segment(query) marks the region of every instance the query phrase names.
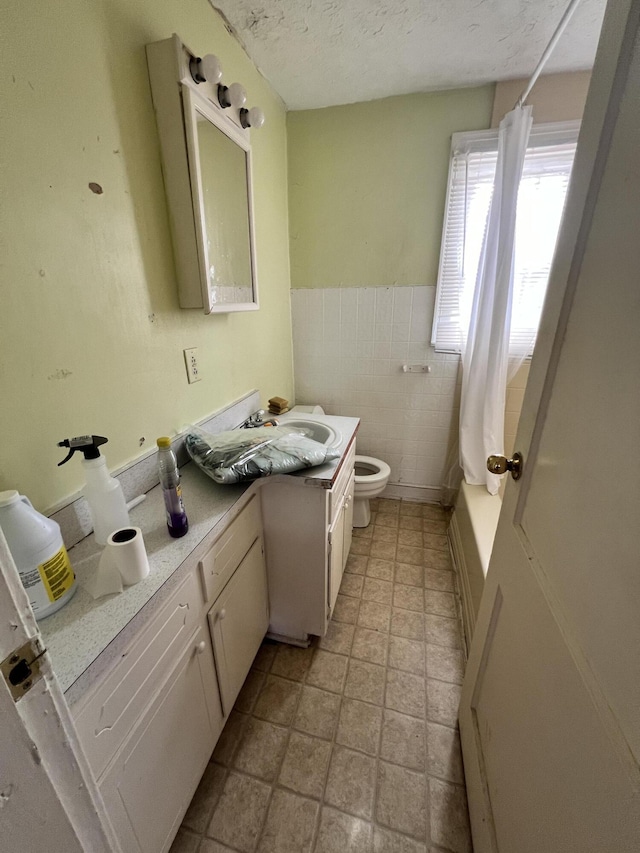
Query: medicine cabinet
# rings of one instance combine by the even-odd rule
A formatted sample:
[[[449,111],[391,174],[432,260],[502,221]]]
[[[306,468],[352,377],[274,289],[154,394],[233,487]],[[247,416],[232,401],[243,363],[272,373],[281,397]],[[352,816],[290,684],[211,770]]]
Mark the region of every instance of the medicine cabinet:
[[[255,252],[250,131],[241,125],[238,109],[221,107],[218,98],[218,85],[204,81],[197,83],[189,70],[198,59],[174,33],[172,38],[146,45],[153,103],[160,141],[162,164],[173,243],[181,308],[203,308],[206,314],[253,310],[259,308]]]

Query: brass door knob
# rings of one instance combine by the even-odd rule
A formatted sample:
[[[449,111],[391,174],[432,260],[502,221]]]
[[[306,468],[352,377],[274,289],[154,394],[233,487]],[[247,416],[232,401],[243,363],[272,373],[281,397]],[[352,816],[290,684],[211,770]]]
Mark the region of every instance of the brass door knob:
[[[520,452],[516,452],[511,459],[498,455],[492,455],[487,458],[487,467],[488,471],[494,474],[501,475],[510,472],[513,479],[517,480],[522,476],[523,461],[523,457]]]

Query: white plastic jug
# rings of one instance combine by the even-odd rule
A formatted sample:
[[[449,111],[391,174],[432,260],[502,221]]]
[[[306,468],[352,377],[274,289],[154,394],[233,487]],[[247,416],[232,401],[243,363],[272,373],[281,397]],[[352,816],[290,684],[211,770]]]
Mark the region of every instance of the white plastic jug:
[[[0,492],[0,524],[27,594],[36,619],[39,620],[57,611],[72,597],[76,590],[75,576],[57,523],[35,510],[28,499],[14,490]]]

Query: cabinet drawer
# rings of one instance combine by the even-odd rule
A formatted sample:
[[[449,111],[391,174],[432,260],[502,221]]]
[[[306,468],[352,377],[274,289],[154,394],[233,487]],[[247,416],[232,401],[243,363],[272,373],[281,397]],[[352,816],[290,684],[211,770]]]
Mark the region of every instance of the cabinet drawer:
[[[186,643],[196,630],[202,605],[202,601],[195,572],[191,572],[107,676],[101,680],[86,702],[82,702],[77,712],[73,711],[77,731],[96,779],[100,775],[159,687],[166,673],[182,653]]]
[[[352,476],[354,471],[355,457],[355,441],[353,441],[347,453],[335,483],[330,492],[331,498],[331,507],[330,516],[331,522],[333,522],[340,507],[342,502],[342,498]]]
[[[262,522],[260,508],[259,496],[255,495],[214,544],[210,550],[200,562],[199,567],[206,599],[209,603],[218,595],[257,538],[262,533]]]
[[[269,625],[269,615],[266,573],[261,538],[255,541],[210,611],[208,616],[224,715],[228,715],[243,684]]]

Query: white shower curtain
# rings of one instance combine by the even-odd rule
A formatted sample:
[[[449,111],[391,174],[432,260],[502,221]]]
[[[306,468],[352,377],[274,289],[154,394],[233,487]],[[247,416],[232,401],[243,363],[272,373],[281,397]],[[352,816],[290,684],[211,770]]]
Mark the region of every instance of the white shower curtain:
[[[485,485],[490,494],[498,493],[500,479],[486,470],[486,458],[493,453],[504,454],[504,418],[509,355],[509,343],[512,300],[517,197],[532,120],[531,107],[518,107],[505,116],[500,124],[498,154],[494,187],[478,270],[469,330],[462,351],[462,390],[460,416],[460,461],[466,482],[475,485]]]

